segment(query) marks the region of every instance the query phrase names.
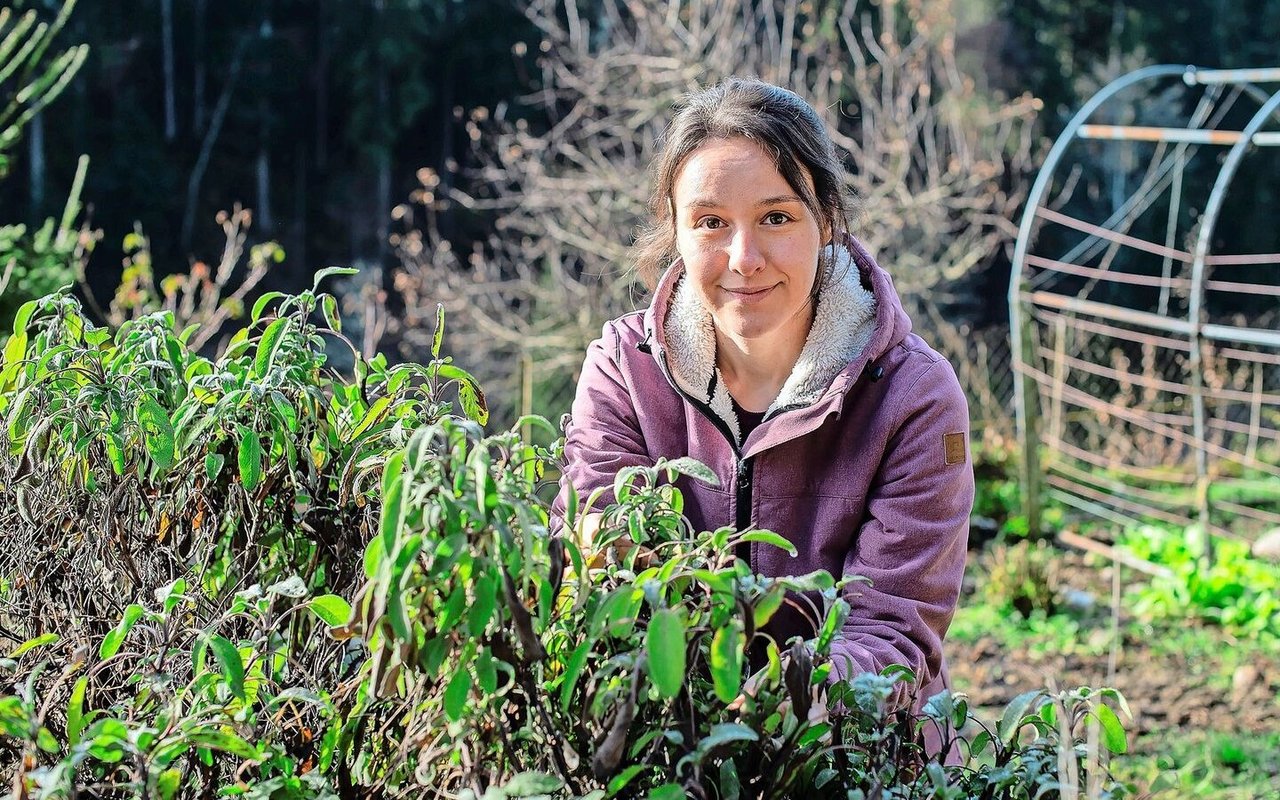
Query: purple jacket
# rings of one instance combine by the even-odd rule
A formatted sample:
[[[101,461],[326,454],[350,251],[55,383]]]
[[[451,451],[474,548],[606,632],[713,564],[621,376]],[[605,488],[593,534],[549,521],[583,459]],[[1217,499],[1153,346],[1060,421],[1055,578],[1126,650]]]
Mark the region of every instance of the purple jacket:
[[[822,290],[813,326],[795,369],[762,423],[741,443],[729,396],[715,368],[713,324],[676,262],[662,278],[650,307],[610,322],[588,350],[566,434],[566,470],[555,512],[562,516],[569,482],[585,497],[598,487],[611,486],[617,470],[630,465],[650,465],[660,457],[693,456],[717,473],[719,487],[682,477],[685,511],[696,530],[712,530],[725,525],[765,528],[786,536],[799,550],[795,559],[776,547],[753,542],[749,561],[754,571],[771,576],[804,574],[819,569],[871,579],[871,584],[853,583],[847,595],[852,611],[834,647],[836,671],[843,677],[902,663],[918,675],[921,702],[949,685],[941,646],[961,588],[974,483],[969,455],[967,403],[950,364],[915,335],[887,272],[853,239],[838,253],[831,283]],[[783,646],[792,635],[814,636],[813,626],[796,610],[786,605],[765,630]]]

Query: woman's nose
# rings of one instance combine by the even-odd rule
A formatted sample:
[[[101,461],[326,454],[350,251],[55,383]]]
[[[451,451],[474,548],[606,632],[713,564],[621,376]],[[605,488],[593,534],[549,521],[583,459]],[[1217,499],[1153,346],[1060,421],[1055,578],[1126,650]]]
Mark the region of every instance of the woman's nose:
[[[732,238],[729,250],[729,266],[732,270],[744,275],[752,274],[764,266],[765,260],[752,232],[748,230],[739,230]]]

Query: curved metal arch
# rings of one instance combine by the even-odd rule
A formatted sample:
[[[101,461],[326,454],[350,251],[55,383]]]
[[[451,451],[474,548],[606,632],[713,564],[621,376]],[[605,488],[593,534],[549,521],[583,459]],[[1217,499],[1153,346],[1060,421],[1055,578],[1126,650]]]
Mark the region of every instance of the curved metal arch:
[[[1191,331],[1188,364],[1192,405],[1193,429],[1197,442],[1205,441],[1206,412],[1204,402],[1204,385],[1201,358],[1205,266],[1213,234],[1223,206],[1228,187],[1235,175],[1244,156],[1254,145],[1254,136],[1280,108],[1280,91],[1276,91],[1255,113],[1225,157],[1211,191],[1202,217],[1193,255],[1188,315]],[[1202,482],[1208,481],[1207,454],[1202,446],[1195,449],[1197,478]],[[1209,507],[1207,501],[1201,501],[1199,511],[1201,525],[1207,531],[1209,526]],[[1203,498],[1207,497],[1207,486],[1202,486],[1198,493]]]
[[[1020,298],[1028,246],[1037,211],[1066,150],[1075,139],[1079,129],[1103,104],[1128,87],[1151,79],[1186,75],[1191,66],[1155,65],[1132,72],[1113,80],[1092,96],[1071,119],[1050,150],[1028,195],[1015,246],[1008,293],[1012,365],[1015,372],[1014,388],[1015,418],[1018,438],[1027,443],[1029,435],[1027,400],[1031,378],[1027,375],[1025,358],[1029,351],[1028,342],[1022,327]],[[1038,531],[1038,503],[1033,499],[1039,479],[1039,466],[1034,446],[1023,447],[1023,456],[1020,461],[1020,476],[1027,502],[1025,512],[1031,531]]]
[[[1038,435],[1033,435],[1035,420],[1031,402],[1039,399],[1039,387],[1034,384],[1031,326],[1024,327],[1027,260],[1038,216],[1068,147],[1078,139],[1109,135],[1121,140],[1157,134],[1167,137],[1170,131],[1132,129],[1086,133],[1088,122],[1099,109],[1121,91],[1145,81],[1180,76],[1187,85],[1233,84],[1260,106],[1242,131],[1230,133],[1230,140],[1218,141],[1199,129],[1185,135],[1201,135],[1207,143],[1228,144],[1230,148],[1220,166],[1201,218],[1191,262],[1188,320],[1178,325],[1189,339],[1189,382],[1196,442],[1204,442],[1207,424],[1200,347],[1204,338],[1229,338],[1202,320],[1205,297],[1206,266],[1216,226],[1222,212],[1227,191],[1246,153],[1263,144],[1276,145],[1280,133],[1260,133],[1267,120],[1280,120],[1280,92],[1265,91],[1258,83],[1280,83],[1280,68],[1244,70],[1206,70],[1192,66],[1160,65],[1138,70],[1113,80],[1092,96],[1073,117],[1053,145],[1027,197],[1013,257],[1008,292],[1013,365],[1015,370],[1014,400],[1018,435],[1023,445],[1022,474],[1028,520],[1035,530],[1039,490]],[[1207,456],[1202,447],[1195,448],[1199,514],[1205,530],[1209,529],[1208,477]],[[1173,324],[1175,320],[1166,320],[1160,327]]]

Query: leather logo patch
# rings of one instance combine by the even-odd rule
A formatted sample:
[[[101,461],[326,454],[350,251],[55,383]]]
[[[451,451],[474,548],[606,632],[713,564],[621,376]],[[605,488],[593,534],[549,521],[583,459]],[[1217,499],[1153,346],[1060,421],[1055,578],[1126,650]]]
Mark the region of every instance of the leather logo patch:
[[[944,461],[947,466],[965,463],[966,458],[965,434],[961,432],[947,433],[943,435],[944,453]]]

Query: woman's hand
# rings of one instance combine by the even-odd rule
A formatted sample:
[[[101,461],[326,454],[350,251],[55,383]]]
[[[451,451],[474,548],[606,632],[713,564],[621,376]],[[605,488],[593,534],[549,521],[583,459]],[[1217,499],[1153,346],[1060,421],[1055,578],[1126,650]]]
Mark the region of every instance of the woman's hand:
[[[603,549],[596,549],[595,540],[602,523],[602,513],[594,512],[582,516],[575,530],[581,552],[587,555],[587,570],[603,569],[609,563],[620,564],[637,545],[625,536],[616,539]],[[635,559],[634,566],[639,570],[651,566],[656,560],[654,552],[648,548],[640,547]]]

